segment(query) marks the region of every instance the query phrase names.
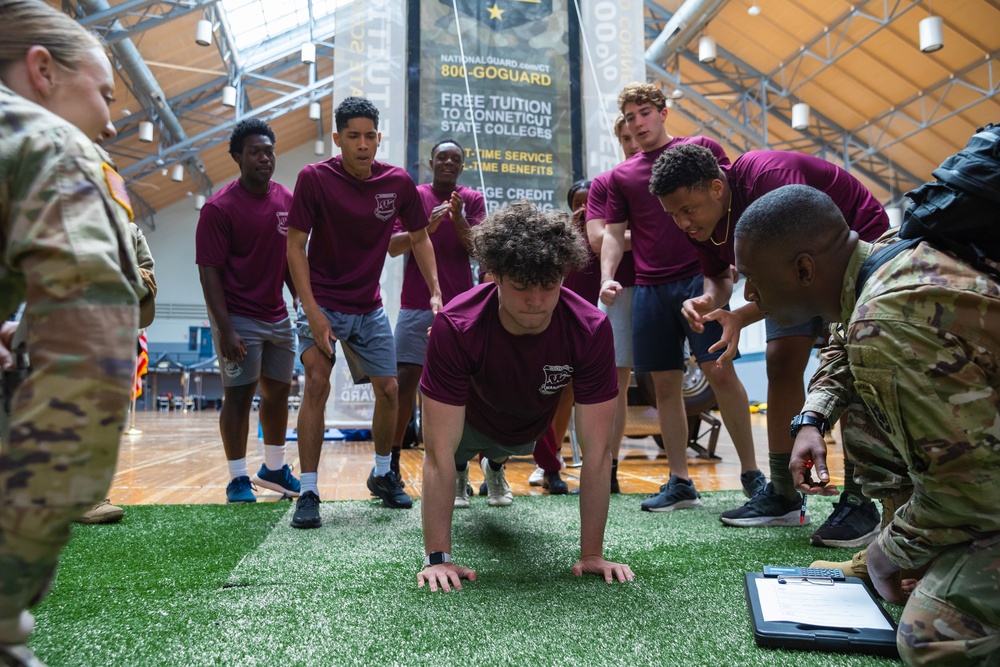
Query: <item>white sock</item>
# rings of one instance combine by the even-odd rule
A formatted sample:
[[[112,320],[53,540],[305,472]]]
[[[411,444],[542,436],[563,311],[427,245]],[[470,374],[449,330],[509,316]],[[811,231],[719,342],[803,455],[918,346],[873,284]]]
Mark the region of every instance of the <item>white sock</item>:
[[[310,490],[318,496],[318,472],[302,472],[300,474],[301,494],[304,494]]]
[[[246,457],[240,459],[227,461],[230,475],[232,480],[242,476],[248,476]]]
[[[277,445],[272,445],[264,444],[264,464],[267,469],[273,471],[280,471],[285,464],[285,444]]]
[[[376,477],[383,476],[389,473],[391,468],[391,454],[383,456],[375,454],[375,469],[374,476]]]

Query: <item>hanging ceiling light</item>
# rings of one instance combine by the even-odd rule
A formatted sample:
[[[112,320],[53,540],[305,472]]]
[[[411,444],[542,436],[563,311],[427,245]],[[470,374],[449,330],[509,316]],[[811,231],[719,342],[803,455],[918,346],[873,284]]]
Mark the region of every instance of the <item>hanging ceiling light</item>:
[[[919,21],[919,34],[920,50],[925,53],[931,53],[943,48],[943,19],[939,16],[930,16]]]
[[[225,85],[222,90],[222,104],[227,107],[232,108],[236,106],[237,98],[237,91],[235,87],[231,85]]]
[[[758,16],[761,12],[761,8],[755,2],[748,8],[747,13],[751,16]]]
[[[325,141],[321,139],[315,140],[314,149],[314,153],[317,155],[321,155],[325,154]]]
[[[141,142],[150,143],[154,140],[154,126],[152,122],[148,121],[141,121],[139,124],[138,133],[138,137]]]
[[[309,105],[309,120],[321,120],[321,106],[319,102],[314,102]]]
[[[302,44],[301,49],[301,62],[307,64],[313,64],[316,60],[316,47],[314,43],[308,42]]]
[[[201,194],[197,194],[194,199],[194,207],[196,211],[201,211],[206,202],[206,197]]]
[[[176,164],[173,168],[171,173],[171,177],[172,181],[177,182],[182,182],[184,178],[184,167],[180,164]]]
[[[791,124],[794,129],[802,131],[808,129],[810,122],[810,109],[809,105],[803,102],[799,102],[792,106],[792,117]]]
[[[212,42],[213,26],[210,21],[204,19],[197,21],[196,30],[196,43],[201,46],[210,46]]]
[[[703,63],[711,63],[715,61],[717,56],[716,43],[714,38],[705,34],[699,40],[699,61]]]

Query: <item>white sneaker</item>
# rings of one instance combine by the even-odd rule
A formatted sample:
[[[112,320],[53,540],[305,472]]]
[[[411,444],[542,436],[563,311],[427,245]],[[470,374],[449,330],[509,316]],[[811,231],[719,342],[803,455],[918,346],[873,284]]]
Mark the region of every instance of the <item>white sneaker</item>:
[[[542,468],[538,467],[529,475],[528,482],[530,486],[541,486],[544,480],[544,476],[545,472]]]
[[[513,502],[513,495],[505,478],[504,467],[495,472],[490,466],[487,459],[483,457],[481,464],[486,482],[488,491],[488,505],[495,507],[510,506]]]
[[[469,467],[466,465],[466,469],[457,473],[456,480],[456,489],[454,503],[454,508],[470,508],[470,503],[468,493],[468,485]]]

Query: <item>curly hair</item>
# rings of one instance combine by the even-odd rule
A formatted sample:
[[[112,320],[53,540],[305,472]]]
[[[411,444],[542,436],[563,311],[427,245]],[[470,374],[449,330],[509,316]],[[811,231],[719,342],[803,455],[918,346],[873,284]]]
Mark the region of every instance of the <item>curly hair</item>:
[[[334,110],[335,122],[335,128],[338,133],[342,131],[346,128],[350,120],[354,118],[367,118],[373,121],[374,127],[378,130],[379,111],[372,102],[365,98],[354,96],[345,98]]]
[[[621,141],[621,134],[626,122],[623,114],[619,114],[616,118],[614,124],[614,132],[616,137]]]
[[[682,188],[703,190],[708,188],[713,180],[724,178],[716,158],[708,148],[695,144],[681,144],[662,153],[653,165],[649,186],[650,193],[656,196],[666,196]]]
[[[246,137],[259,135],[266,136],[271,140],[272,144],[276,144],[276,138],[274,132],[266,122],[257,118],[248,118],[238,122],[231,134],[229,142],[229,154],[242,153]]]
[[[638,82],[633,82],[625,86],[620,93],[618,97],[618,103],[619,111],[624,114],[624,108],[626,104],[631,103],[641,106],[648,103],[653,105],[656,110],[660,111],[666,107],[666,97],[660,88],[652,83]]]
[[[526,286],[558,284],[569,273],[584,269],[589,259],[584,240],[566,213],[553,210],[542,210],[526,200],[508,204],[495,211],[472,230],[472,253],[484,271]]]

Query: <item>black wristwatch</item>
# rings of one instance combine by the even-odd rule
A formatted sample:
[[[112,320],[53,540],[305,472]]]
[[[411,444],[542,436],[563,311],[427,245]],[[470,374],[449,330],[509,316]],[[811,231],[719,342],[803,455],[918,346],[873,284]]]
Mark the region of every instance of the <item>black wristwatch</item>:
[[[430,553],[425,557],[424,566],[425,567],[447,563],[451,563],[452,559],[450,553],[444,552],[436,551]]]
[[[797,437],[798,433],[802,427],[807,425],[816,427],[819,431],[821,436],[824,436],[830,427],[828,421],[825,417],[818,417],[804,413],[800,413],[793,418],[790,425],[790,432],[793,439]]]

